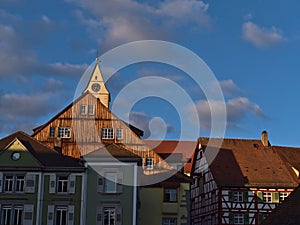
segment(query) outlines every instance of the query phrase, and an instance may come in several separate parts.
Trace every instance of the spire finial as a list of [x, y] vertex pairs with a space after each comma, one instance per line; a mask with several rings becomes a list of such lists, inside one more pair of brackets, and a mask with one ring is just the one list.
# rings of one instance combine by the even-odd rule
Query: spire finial
[[99, 61], [99, 50], [97, 48], [96, 55], [96, 63], [100, 62]]

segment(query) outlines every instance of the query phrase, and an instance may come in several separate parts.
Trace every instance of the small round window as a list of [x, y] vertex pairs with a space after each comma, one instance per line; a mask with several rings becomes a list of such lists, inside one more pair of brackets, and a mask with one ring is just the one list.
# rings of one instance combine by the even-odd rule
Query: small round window
[[13, 152], [11, 155], [11, 159], [13, 160], [17, 160], [20, 159], [21, 155], [19, 152]]

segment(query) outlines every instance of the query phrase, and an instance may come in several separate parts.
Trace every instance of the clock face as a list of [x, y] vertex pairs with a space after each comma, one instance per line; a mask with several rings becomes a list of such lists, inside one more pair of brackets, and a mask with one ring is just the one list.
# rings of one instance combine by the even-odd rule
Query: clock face
[[11, 155], [11, 159], [13, 160], [17, 160], [20, 159], [21, 155], [19, 152], [13, 152]]
[[94, 83], [94, 85], [93, 83], [91, 87], [94, 92], [98, 92], [100, 89], [100, 84], [96, 83]]

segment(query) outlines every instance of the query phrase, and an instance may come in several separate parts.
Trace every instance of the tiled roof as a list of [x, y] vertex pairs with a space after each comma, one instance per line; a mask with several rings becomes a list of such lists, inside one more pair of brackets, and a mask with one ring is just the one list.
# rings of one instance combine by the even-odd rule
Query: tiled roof
[[128, 150], [127, 149], [126, 147], [119, 144], [113, 143], [109, 144], [106, 145], [84, 156], [84, 158], [95, 158], [99, 157], [106, 158], [110, 157], [121, 158], [140, 158], [139, 156]]
[[189, 159], [191, 160], [187, 160], [184, 164], [184, 171], [185, 173], [189, 173], [191, 172], [193, 156], [197, 143], [196, 141], [187, 141], [167, 140], [144, 140], [145, 143], [149, 145], [151, 149], [152, 149], [158, 154], [162, 156], [166, 156], [166, 154], [179, 153], [183, 154], [183, 158], [184, 160]]
[[288, 197], [287, 199], [276, 208], [275, 208], [269, 216], [263, 221], [262, 225], [299, 225], [300, 221], [300, 186], [298, 186]]
[[[300, 149], [296, 148], [272, 146], [264, 146], [260, 140], [230, 139], [224, 139], [221, 143], [219, 152], [215, 150], [218, 148], [207, 148], [206, 146], [214, 147], [219, 139], [211, 139], [209, 144], [209, 138], [199, 138], [198, 140], [202, 147], [207, 149], [204, 155], [209, 159], [211, 158], [209, 165], [213, 175], [218, 185], [223, 186], [235, 186], [270, 187], [294, 187], [298, 185], [299, 181], [292, 167], [299, 168], [300, 166]], [[215, 157], [210, 154], [216, 151], [217, 153]]]
[[39, 142], [38, 141], [27, 134], [21, 131], [12, 134], [0, 140], [0, 154], [5, 151], [8, 146], [16, 139], [18, 139], [31, 154], [39, 161], [42, 166], [42, 167], [69, 168], [71, 167], [74, 168], [84, 169], [84, 167], [79, 161], [79, 160], [66, 156], [64, 156], [56, 151], [46, 146]]

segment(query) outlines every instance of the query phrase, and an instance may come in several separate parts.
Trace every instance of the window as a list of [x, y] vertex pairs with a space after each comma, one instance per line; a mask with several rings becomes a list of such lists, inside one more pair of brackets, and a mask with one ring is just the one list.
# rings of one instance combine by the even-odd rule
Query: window
[[177, 189], [171, 189], [168, 188], [164, 189], [164, 202], [177, 202]]
[[68, 224], [67, 221], [67, 207], [57, 207], [55, 213], [55, 225], [64, 225]]
[[106, 193], [116, 193], [117, 191], [117, 174], [112, 172], [107, 172], [109, 173], [105, 173], [105, 185], [104, 189]]
[[94, 115], [94, 105], [88, 105], [88, 115]]
[[59, 127], [58, 130], [58, 137], [65, 138], [70, 138], [71, 134], [71, 128], [67, 127]]
[[11, 206], [4, 206], [1, 211], [2, 211], [1, 214], [1, 224], [4, 225], [10, 225], [11, 223], [11, 210], [12, 212]]
[[51, 137], [55, 137], [55, 131], [56, 131], [55, 127], [50, 127], [50, 132], [49, 136]]
[[80, 108], [80, 115], [86, 115], [86, 105], [81, 105]]
[[16, 182], [15, 191], [18, 192], [24, 192], [25, 178], [25, 176], [21, 175], [17, 175], [16, 178]]
[[162, 225], [177, 225], [177, 219], [175, 218], [163, 218], [162, 221]]
[[244, 224], [244, 215], [242, 214], [234, 214], [234, 224]]
[[146, 169], [149, 170], [153, 170], [153, 158], [146, 158]]
[[279, 198], [280, 202], [282, 202], [287, 198], [289, 194], [286, 192], [280, 192], [279, 194]]
[[6, 205], [2, 207], [1, 214], [1, 225], [12, 225], [10, 224], [17, 225], [22, 225], [23, 223], [23, 206], [16, 206], [10, 205]]
[[263, 192], [263, 201], [267, 202], [268, 203], [272, 203], [272, 193], [270, 192]]
[[117, 140], [122, 140], [123, 138], [123, 129], [120, 128], [116, 130], [116, 136]]
[[102, 139], [114, 139], [114, 133], [112, 128], [102, 128]]
[[22, 223], [23, 208], [20, 206], [16, 206], [14, 209], [14, 217], [13, 219], [14, 223], [12, 224], [17, 225], [21, 225]]
[[5, 175], [4, 179], [5, 183], [5, 192], [13, 192], [13, 183], [14, 179], [13, 175]]
[[67, 193], [68, 191], [68, 176], [60, 176], [59, 178], [58, 176], [57, 186], [58, 184], [57, 189], [57, 193]]
[[103, 221], [104, 223], [102, 224], [107, 225], [115, 225], [116, 223], [116, 212], [115, 208], [110, 208], [106, 207], [108, 208], [104, 208], [104, 221]]
[[234, 202], [242, 202], [243, 200], [243, 192], [234, 192], [233, 196], [234, 198]]

